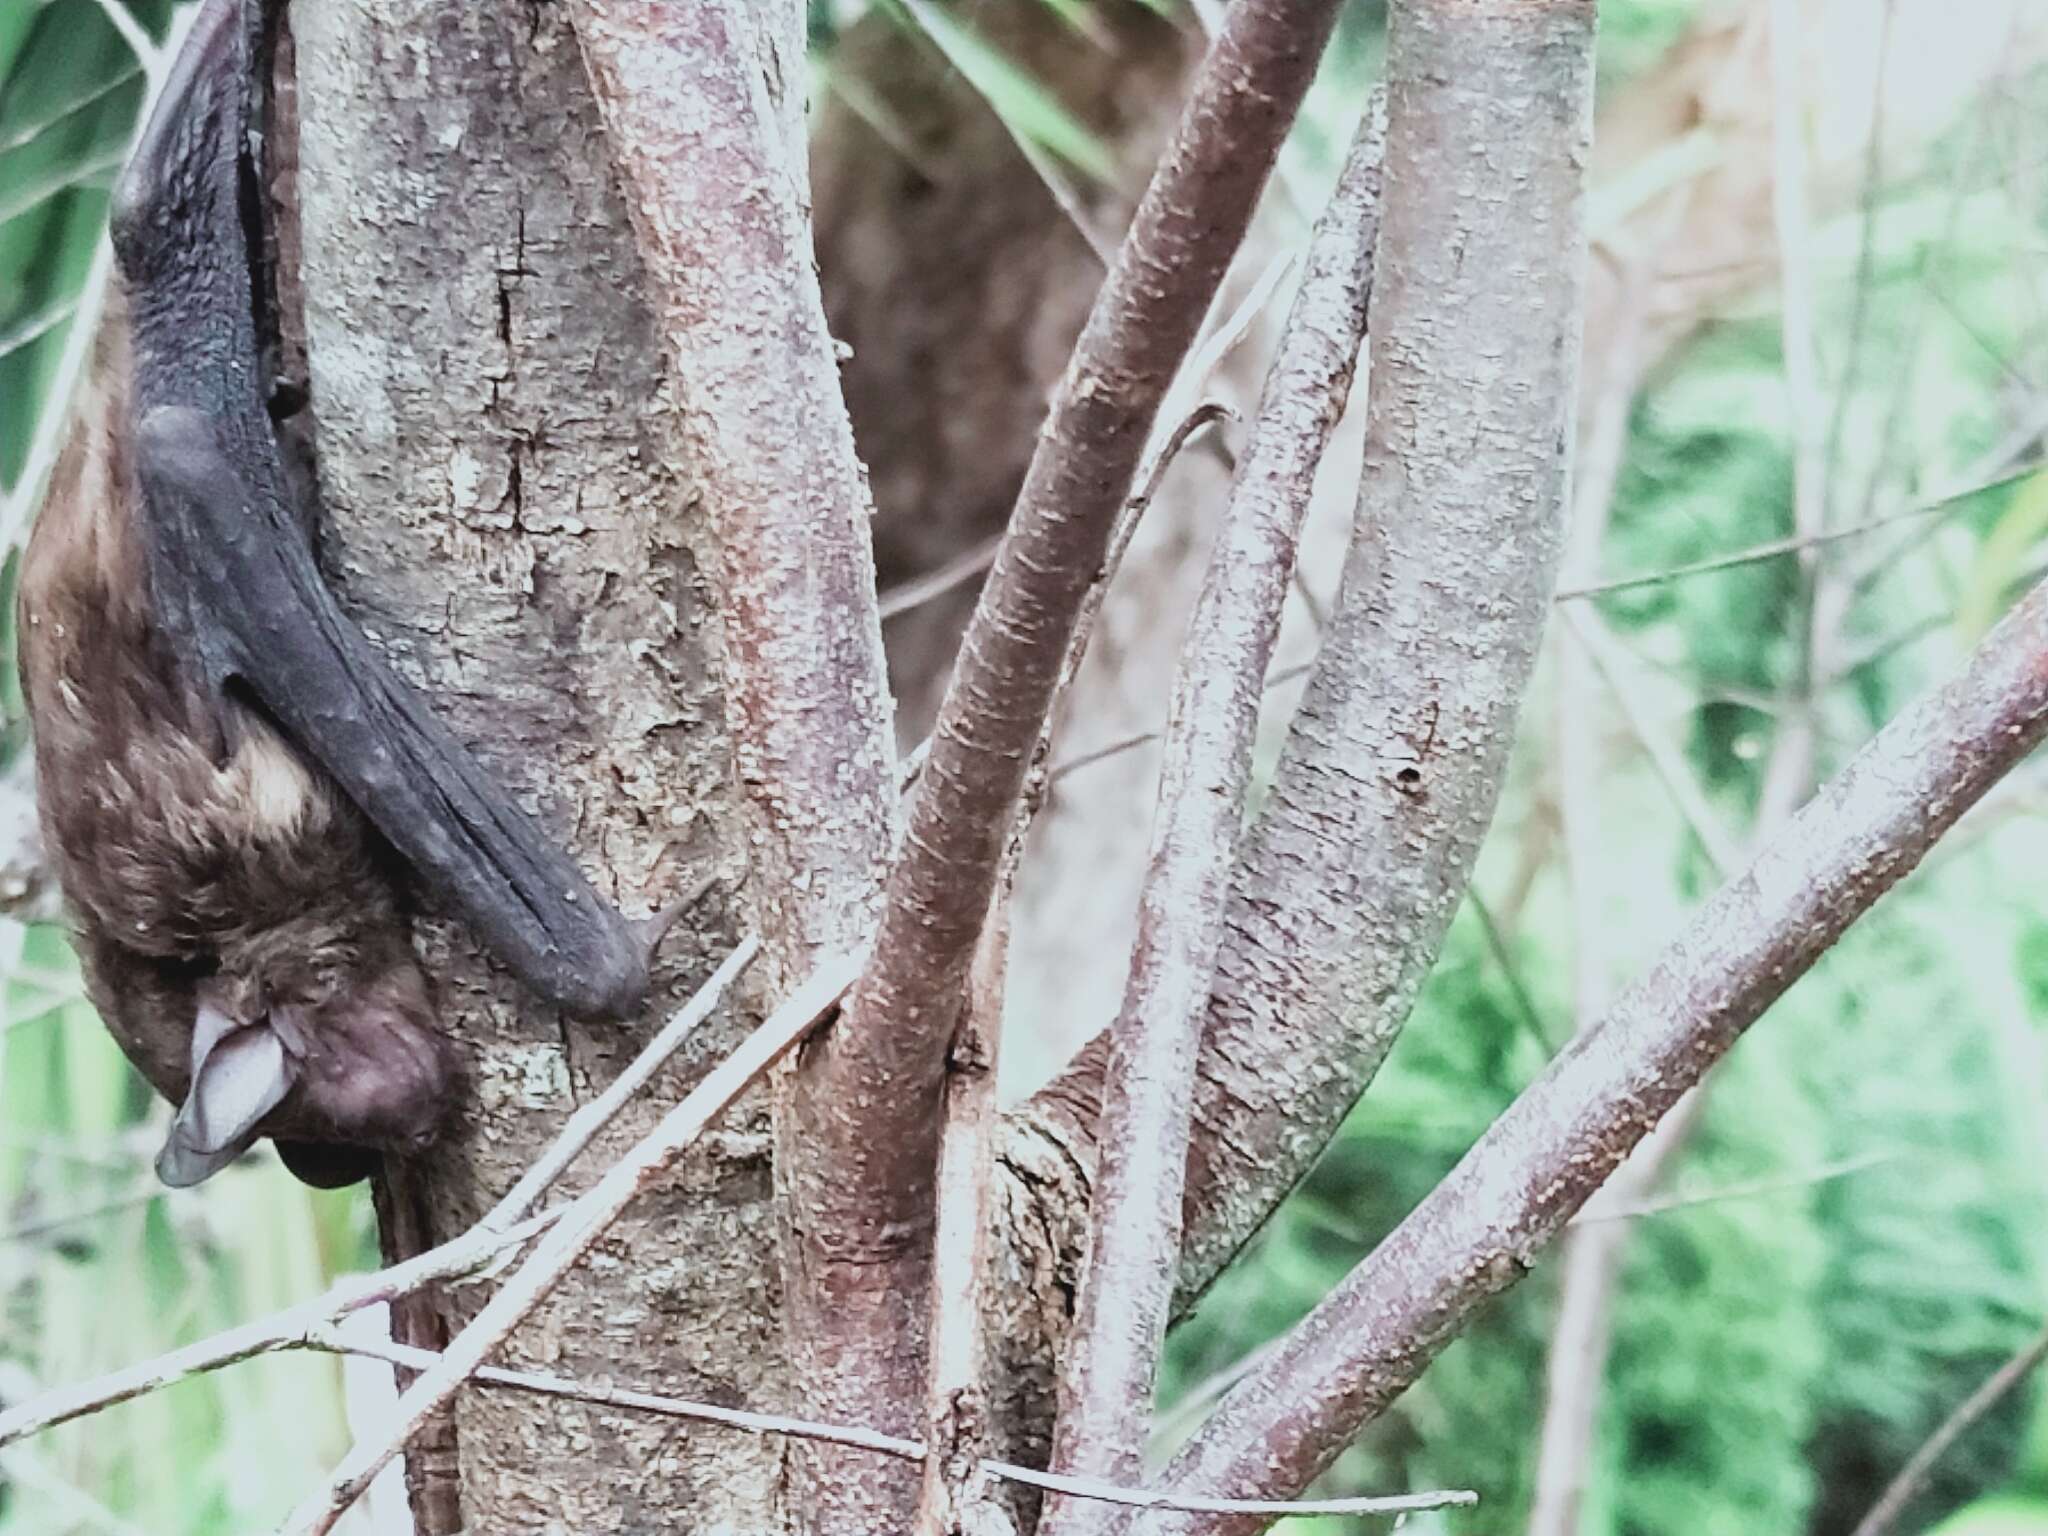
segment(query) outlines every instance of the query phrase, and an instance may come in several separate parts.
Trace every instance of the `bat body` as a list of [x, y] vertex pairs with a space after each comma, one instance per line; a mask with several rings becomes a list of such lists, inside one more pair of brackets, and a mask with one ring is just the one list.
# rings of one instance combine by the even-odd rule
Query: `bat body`
[[126, 1055], [179, 1109], [157, 1168], [169, 1184], [196, 1183], [268, 1134], [302, 1179], [339, 1184], [372, 1172], [383, 1151], [416, 1152], [434, 1137], [459, 1075], [409, 939], [412, 891], [466, 919], [493, 953], [540, 995], [574, 1013], [617, 1017], [638, 1007], [647, 986], [646, 939], [594, 892], [570, 859], [511, 801], [342, 613], [317, 570], [311, 483], [281, 448], [263, 359], [258, 180], [248, 133], [259, 31], [252, 0], [208, 0], [117, 192], [112, 225], [118, 280], [101, 335], [94, 382], [22, 564], [20, 629], [23, 676], [35, 733], [41, 813], [93, 999]]

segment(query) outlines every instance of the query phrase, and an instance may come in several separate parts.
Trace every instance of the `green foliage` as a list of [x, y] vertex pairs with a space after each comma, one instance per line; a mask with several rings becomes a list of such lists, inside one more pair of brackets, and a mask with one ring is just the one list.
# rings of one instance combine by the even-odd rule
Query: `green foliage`
[[[1714, 1076], [1706, 1117], [1664, 1179], [1663, 1209], [1630, 1223], [1581, 1530], [1591, 1536], [1848, 1530], [1944, 1416], [2035, 1331], [2048, 1307], [2048, 1242], [2039, 1217], [2048, 1188], [2048, 923], [2039, 894], [2048, 834], [2010, 815], [1959, 834], [1782, 1001]], [[1910, 699], [1943, 677], [2043, 560], [2042, 481], [1980, 467], [2040, 405], [2013, 382], [2030, 375], [2042, 209], [1985, 164], [1984, 141], [2005, 142], [2005, 125], [1969, 119], [1925, 170], [1815, 230], [1828, 496], [1834, 525], [1896, 519], [1823, 555], [1857, 590], [1815, 695], [1822, 773], [1830, 772]], [[1476, 883], [1500, 943], [1467, 905], [1402, 1040], [1321, 1164], [1174, 1338], [1164, 1402], [1172, 1440], [1190, 1431], [1208, 1383], [1302, 1315], [1417, 1202], [1535, 1070], [1571, 1015], [1572, 899], [1555, 867], [1548, 715], [1538, 694]], [[1694, 337], [1638, 398], [1603, 562], [1613, 576], [1668, 571], [1783, 539], [1792, 529], [1791, 409], [1769, 286]], [[1598, 600], [1634, 660], [1640, 711], [1679, 746], [1711, 812], [1730, 830], [1751, 820], [1779, 722], [1807, 686], [1805, 578], [1789, 553], [1623, 589]], [[1475, 1487], [1482, 1505], [1409, 1522], [1419, 1531], [1501, 1532], [1527, 1521], [1558, 1275], [1554, 1261], [1485, 1313], [1331, 1471], [1332, 1492]], [[1599, 879], [1584, 898], [1617, 982], [1641, 970], [1718, 877], [1630, 736], [1609, 717], [1615, 744], [1596, 790]], [[1899, 1530], [1913, 1531], [2000, 1485], [2048, 1488], [2048, 1424], [2039, 1387], [2015, 1394], [1954, 1447]], [[1660, 35], [1686, 7], [1603, 5], [1604, 49]], [[2039, 1529], [2042, 1504], [2001, 1498], [1939, 1527], [1970, 1532]], [[2006, 111], [2038, 110], [2042, 84], [2013, 85]]]
[[[1590, 1536], [1844, 1533], [1915, 1446], [2048, 1312], [2048, 1045], [2048, 922], [2040, 895], [2048, 832], [2010, 817], [1959, 837], [1780, 1004], [1715, 1077], [1707, 1113], [1660, 1192], [1671, 1208], [1631, 1218], [1583, 1529]], [[91, 1376], [296, 1299], [374, 1256], [361, 1197], [313, 1195], [253, 1159], [199, 1191], [167, 1195], [148, 1174], [164, 1117], [93, 1020], [59, 932], [0, 935], [0, 1399]], [[1165, 1439], [1185, 1435], [1224, 1374], [1307, 1312], [1445, 1173], [1570, 1032], [1574, 903], [1556, 863], [1554, 778], [1540, 690], [1479, 875], [1405, 1035], [1319, 1167], [1172, 1341]], [[2013, 125], [2039, 113], [2041, 82], [2015, 78], [1922, 169], [1816, 230], [1831, 510], [1839, 522], [1886, 516], [1956, 484], [2040, 402], [2013, 389], [2035, 372], [2043, 209]], [[143, 1527], [164, 1536], [265, 1528], [342, 1448], [338, 1371], [327, 1359], [280, 1355], [187, 1383], [46, 1436], [0, 1459], [0, 1536]], [[95, 0], [0, 4], [0, 486], [28, 462], [144, 82]], [[1604, 562], [1615, 575], [1668, 570], [1785, 536], [1793, 476], [1776, 298], [1767, 280], [1672, 358], [1638, 399]], [[1829, 551], [1863, 579], [1816, 702], [1826, 772], [1952, 663], [2043, 556], [2043, 483], [2021, 475]], [[1801, 564], [1780, 556], [1605, 596], [1599, 608], [1637, 658], [1647, 716], [1680, 746], [1712, 812], [1732, 829], [1749, 822], [1785, 702], [1805, 686]], [[1526, 1520], [1557, 1287], [1554, 1264], [1491, 1308], [1345, 1456], [1328, 1481], [1344, 1491], [1475, 1486], [1481, 1508], [1411, 1519], [1411, 1532], [1503, 1533]], [[1634, 743], [1618, 728], [1598, 794], [1601, 877], [1581, 920], [1599, 925], [1617, 984], [1646, 964], [1718, 878]], [[1989, 1489], [2008, 1488], [1932, 1526], [1950, 1536], [2048, 1534], [2048, 1415], [2036, 1388], [2018, 1393], [1957, 1446], [1902, 1530], [1920, 1530]], [[973, 7], [917, 0], [917, 24], [1035, 150], [1083, 175], [1107, 175], [1110, 151], [973, 29]], [[1327, 179], [1384, 47], [1384, 5], [1350, 6], [1288, 165], [1295, 191]], [[1699, 11], [1695, 0], [1602, 0], [1602, 81], [1647, 69]], [[811, 32], [821, 47], [865, 8], [855, 0], [813, 0]], [[163, 35], [169, 0], [130, 0], [147, 31]], [[1335, 1536], [1358, 1522], [1301, 1520], [1291, 1536]], [[1045, 0], [1085, 27], [1085, 0]]]
[[[1108, 181], [1115, 173], [1113, 152], [1082, 123], [1073, 116], [1050, 89], [984, 39], [956, 8], [939, 0], [881, 0], [884, 8], [924, 35], [946, 60], [989, 104], [1022, 148], [1054, 157], [1090, 177]], [[1087, 8], [1069, 0], [1043, 0], [1069, 21], [1079, 24]]]
[[[104, 223], [106, 196], [144, 90], [140, 68], [112, 24], [96, 5], [17, 5], [0, 17], [0, 403], [0, 484], [11, 486], [21, 471], [37, 413], [30, 405], [46, 397], [66, 330], [64, 323]], [[164, 0], [134, 6], [136, 18], [160, 32], [170, 8]]]
[[1985, 1501], [1933, 1527], [1931, 1536], [2048, 1536], [2048, 1503], [2037, 1499], [1999, 1498]]

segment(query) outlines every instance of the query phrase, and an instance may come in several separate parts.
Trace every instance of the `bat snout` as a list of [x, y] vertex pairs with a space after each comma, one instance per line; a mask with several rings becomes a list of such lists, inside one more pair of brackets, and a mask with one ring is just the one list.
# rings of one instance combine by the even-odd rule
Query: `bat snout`
[[296, 1136], [371, 1150], [410, 1154], [426, 1149], [437, 1138], [459, 1086], [460, 1068], [456, 1052], [427, 1015], [414, 1015], [381, 996], [344, 993], [322, 1008], [309, 1025], [311, 1040], [292, 1128]]

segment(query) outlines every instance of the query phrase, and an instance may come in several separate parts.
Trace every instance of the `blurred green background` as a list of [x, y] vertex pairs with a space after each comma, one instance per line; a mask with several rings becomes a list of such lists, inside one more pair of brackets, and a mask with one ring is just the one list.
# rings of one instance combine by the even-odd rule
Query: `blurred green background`
[[[1633, 975], [1716, 880], [1702, 815], [1736, 848], [1752, 833], [1764, 765], [1790, 708], [1810, 705], [1822, 773], [1955, 662], [2048, 555], [2048, 478], [2036, 477], [2047, 375], [2048, 89], [2017, 22], [1995, 65], [1957, 88], [1931, 53], [1896, 41], [1885, 100], [1941, 96], [1949, 105], [1899, 118], [1889, 155], [1852, 156], [1813, 210], [1811, 290], [1827, 489], [1840, 524], [1889, 516], [1972, 478], [1989, 487], [1839, 547], [1851, 590], [1828, 665], [1807, 687], [1801, 563], [1781, 556], [1646, 584], [1593, 599], [1618, 647], [1613, 696], [1598, 701], [1597, 890], [1572, 892], [1561, 863], [1553, 663], [1539, 674], [1503, 807], [1469, 901], [1402, 1044], [1319, 1168], [1173, 1340], [1162, 1443], [1183, 1432], [1241, 1362], [1308, 1309], [1454, 1161], [1573, 1028], [1575, 935], [1591, 923], [1611, 983]], [[1583, 1530], [1627, 1536], [1845, 1532], [1933, 1426], [2048, 1317], [2048, 841], [2039, 771], [2023, 771], [1788, 997], [1715, 1078], [1703, 1118], [1628, 1235]], [[60, 927], [5, 923], [0, 955], [0, 1404], [143, 1357], [295, 1299], [376, 1255], [364, 1196], [306, 1192], [263, 1157], [193, 1192], [160, 1191], [148, 1168], [164, 1117], [90, 1016]], [[80, 352], [71, 312], [91, 284], [110, 183], [147, 85], [133, 40], [167, 35], [170, 0], [0, 0], [0, 479], [13, 538]], [[0, 1454], [0, 1536], [251, 1530], [271, 1522], [345, 1447], [340, 1367], [323, 1357], [276, 1357], [189, 1382]], [[1633, 398], [1600, 572], [1663, 572], [1785, 536], [1792, 528], [1793, 438], [1776, 274], [1726, 292], [1651, 369]], [[1331, 1474], [1338, 1491], [1475, 1486], [1478, 1511], [1412, 1519], [1410, 1530], [1511, 1531], [1526, 1521], [1557, 1276], [1552, 1264], [1484, 1316]], [[2048, 1534], [2048, 1425], [2032, 1382], [1961, 1441], [1902, 1528]], [[925, 27], [1025, 137], [1081, 176], [1108, 160], [1044, 90], [975, 39], [970, 8], [898, 12]], [[1650, 83], [1717, 13], [1687, 0], [1602, 0], [1602, 96]], [[1326, 174], [1384, 44], [1381, 7], [1356, 5], [1294, 154]], [[1596, 237], [1643, 195], [1619, 179], [1596, 187]], [[860, 4], [814, 9], [820, 68]], [[24, 745], [11, 656], [3, 673], [9, 762]], [[1645, 749], [1650, 738], [1674, 748], [1691, 813]], [[1816, 141], [1828, 134], [1825, 73], [1813, 80]], [[1754, 157], [1758, 145], [1733, 138], [1700, 153]]]

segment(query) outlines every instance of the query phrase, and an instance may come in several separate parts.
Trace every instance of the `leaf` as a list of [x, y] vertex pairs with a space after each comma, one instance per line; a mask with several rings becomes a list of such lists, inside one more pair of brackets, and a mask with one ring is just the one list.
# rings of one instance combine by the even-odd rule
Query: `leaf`
[[894, 0], [997, 114], [1011, 134], [1052, 154], [1100, 182], [1115, 176], [1115, 158], [1105, 143], [1069, 112], [1048, 89], [934, 0]]
[[1964, 648], [1975, 644], [1993, 625], [2008, 605], [2012, 584], [2025, 572], [2029, 554], [2048, 531], [2048, 471], [2033, 474], [2017, 489], [1977, 551], [1956, 616], [1957, 640]]

